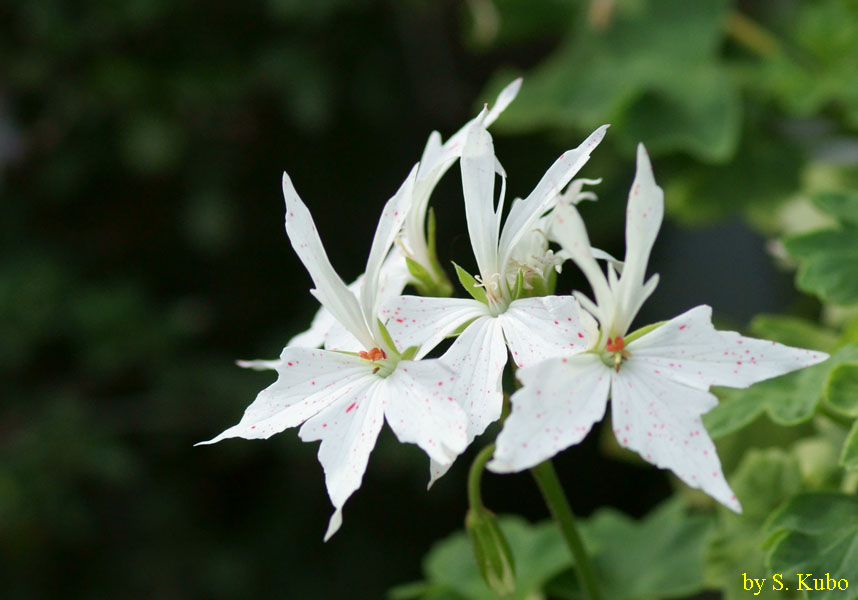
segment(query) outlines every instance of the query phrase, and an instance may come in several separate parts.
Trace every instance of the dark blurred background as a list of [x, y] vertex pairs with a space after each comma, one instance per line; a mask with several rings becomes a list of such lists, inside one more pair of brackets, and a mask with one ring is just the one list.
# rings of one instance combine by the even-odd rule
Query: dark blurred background
[[[0, 584], [5, 598], [379, 598], [392, 585], [420, 578], [420, 559], [435, 540], [462, 526], [468, 454], [427, 494], [427, 457], [383, 431], [361, 488], [347, 504], [344, 527], [327, 545], [321, 541], [331, 510], [314, 444], [301, 444], [293, 430], [261, 443], [233, 440], [200, 449], [192, 446], [233, 424], [272, 375], [238, 369], [235, 358], [276, 358], [287, 339], [307, 326], [316, 308], [308, 278], [284, 235], [279, 177], [285, 168], [313, 213], [335, 268], [349, 281], [362, 271], [379, 210], [418, 159], [431, 129], [447, 138], [517, 73], [525, 73], [522, 106], [505, 131], [502, 116], [495, 130], [496, 150], [508, 173], [510, 195], [525, 195], [559, 153], [578, 144], [593, 127], [609, 119], [615, 126], [582, 176], [605, 177], [598, 204], [584, 206], [594, 244], [622, 255], [624, 197], [633, 176], [634, 123], [677, 114], [668, 89], [643, 80], [634, 113], [594, 102], [592, 113], [556, 124], [526, 98], [531, 71], [534, 89], [545, 91], [545, 69], [558, 67], [557, 50], [610, 29], [613, 9], [618, 19], [646, 17], [649, 4], [547, 0], [526, 4], [507, 1], [248, 0], [8, 1], [0, 3], [0, 339]], [[790, 275], [773, 268], [762, 237], [736, 216], [758, 198], [729, 167], [759, 157], [753, 178], [777, 177], [781, 197], [799, 184], [787, 161], [744, 144], [762, 127], [779, 153], [789, 132], [769, 125], [791, 111], [748, 84], [739, 70], [724, 114], [733, 136], [711, 153], [691, 134], [653, 148], [656, 176], [665, 187], [673, 178], [693, 193], [715, 178], [726, 201], [694, 213], [688, 200], [668, 205], [678, 224], [666, 224], [651, 266], [663, 279], [642, 320], [662, 319], [702, 302], [713, 305], [723, 321], [742, 327], [753, 314], [796, 306]], [[607, 504], [640, 516], [670, 491], [662, 473], [603, 457], [596, 435], [558, 460], [558, 469], [579, 514]], [[434, 195], [441, 258], [473, 266], [463, 218], [458, 167], [453, 167]], [[487, 504], [495, 510], [543, 519], [546, 512], [528, 475], [485, 478]], [[714, 64], [747, 57], [723, 27], [732, 2], [701, 2], [718, 32], [705, 56]], [[570, 97], [594, 68], [611, 81], [625, 78], [622, 55], [602, 64], [597, 50], [565, 65]], [[647, 37], [642, 35], [626, 58], [647, 54]], [[563, 287], [583, 284], [569, 268]], [[775, 24], [789, 22], [783, 15], [766, 13]]]

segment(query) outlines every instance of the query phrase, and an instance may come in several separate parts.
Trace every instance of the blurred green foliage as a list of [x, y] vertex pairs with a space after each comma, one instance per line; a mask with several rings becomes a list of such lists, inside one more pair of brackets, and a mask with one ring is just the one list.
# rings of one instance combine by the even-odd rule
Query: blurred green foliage
[[[460, 523], [465, 511], [462, 464], [426, 494], [426, 458], [383, 433], [360, 491], [348, 506], [345, 528], [326, 546], [320, 542], [329, 507], [315, 450], [287, 434], [259, 444], [237, 442], [196, 450], [191, 445], [232, 423], [269, 378], [234, 368], [234, 358], [274, 357], [287, 338], [306, 326], [315, 308], [307, 279], [283, 236], [279, 176], [286, 167], [317, 219], [333, 263], [347, 279], [360, 271], [378, 208], [417, 160], [429, 131], [453, 132], [516, 73], [526, 77], [521, 95], [495, 126], [498, 154], [526, 187], [561, 152], [604, 121], [613, 125], [586, 176], [605, 176], [597, 209], [586, 209], [594, 239], [609, 249], [621, 241], [620, 216], [635, 143], [646, 142], [666, 194], [670, 219], [699, 227], [740, 215], [761, 234], [784, 239], [781, 259], [798, 268], [798, 287], [814, 296], [780, 301], [797, 314], [755, 319], [755, 335], [837, 353], [838, 359], [801, 374], [730, 394], [706, 423], [721, 441], [732, 484], [746, 508], [743, 516], [729, 514], [686, 492], [642, 518], [669, 490], [655, 471], [603, 459], [592, 442], [557, 462], [580, 513], [610, 502], [642, 519], [610, 511], [594, 513], [585, 529], [617, 597], [681, 596], [708, 587], [738, 598], [736, 573], [766, 568], [763, 523], [780, 504], [802, 491], [778, 511], [768, 568], [810, 565], [821, 535], [855, 536], [827, 521], [807, 529], [813, 507], [853, 508], [841, 493], [854, 493], [858, 436], [854, 419], [856, 318], [854, 185], [858, 182], [858, 3], [852, 0], [766, 2], [714, 0], [471, 0], [467, 2], [306, 0], [70, 2], [45, 0], [0, 4], [0, 374], [5, 390], [0, 410], [0, 581], [8, 598], [378, 597], [392, 584], [417, 579], [424, 548]], [[508, 520], [523, 593], [547, 590], [551, 597], [576, 597], [577, 585], [553, 528]], [[463, 536], [456, 534], [430, 554], [424, 566], [428, 584], [400, 590], [400, 597], [469, 598], [483, 594]], [[437, 190], [441, 262], [469, 254], [454, 173]], [[486, 484], [490, 506], [540, 519], [544, 514], [528, 480], [508, 476]], [[722, 293], [740, 294], [758, 275], [729, 264], [723, 277], [742, 282]], [[651, 566], [645, 581], [631, 576], [643, 560], [683, 571], [679, 583]], [[646, 539], [662, 541], [650, 557]]]

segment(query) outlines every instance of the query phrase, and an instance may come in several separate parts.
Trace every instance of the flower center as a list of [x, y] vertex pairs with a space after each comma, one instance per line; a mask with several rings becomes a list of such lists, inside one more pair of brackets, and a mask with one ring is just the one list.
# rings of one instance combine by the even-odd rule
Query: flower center
[[631, 357], [630, 353], [625, 348], [625, 340], [620, 336], [613, 338], [608, 338], [606, 346], [606, 350], [611, 354], [606, 362], [609, 366], [613, 366], [618, 373], [623, 360]]

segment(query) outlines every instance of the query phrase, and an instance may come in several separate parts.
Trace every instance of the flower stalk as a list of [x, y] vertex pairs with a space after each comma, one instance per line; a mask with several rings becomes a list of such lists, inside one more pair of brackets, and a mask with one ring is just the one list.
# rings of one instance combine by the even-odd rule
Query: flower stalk
[[530, 470], [552, 515], [557, 522], [567, 546], [572, 554], [581, 585], [590, 600], [602, 600], [601, 592], [582, 540], [575, 525], [575, 520], [567, 499], [552, 463], [550, 459], [531, 468]]

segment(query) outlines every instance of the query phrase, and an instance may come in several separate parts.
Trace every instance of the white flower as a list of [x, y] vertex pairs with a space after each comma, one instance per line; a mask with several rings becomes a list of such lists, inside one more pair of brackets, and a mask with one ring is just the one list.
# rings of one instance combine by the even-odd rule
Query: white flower
[[716, 332], [711, 323], [711, 308], [701, 305], [667, 322], [625, 337], [641, 305], [656, 287], [657, 275], [645, 281], [646, 263], [663, 218], [663, 192], [655, 183], [647, 154], [641, 144], [638, 149], [636, 176], [629, 196], [626, 231], [626, 254], [621, 277], [609, 263], [607, 279], [593, 258], [584, 225], [576, 209], [571, 205], [557, 209], [554, 231], [562, 245], [589, 279], [597, 302], [576, 293], [581, 304], [598, 322], [591, 319], [587, 351], [547, 360], [516, 372], [524, 386], [512, 396], [512, 410], [499, 437], [490, 469], [496, 472], [520, 471], [544, 461], [569, 446], [580, 442], [603, 415], [611, 396], [613, 430], [620, 445], [635, 451], [652, 464], [671, 470], [688, 485], [699, 488], [732, 509], [740, 512], [741, 506], [726, 481], [713, 443], [701, 422], [701, 416], [718, 404], [709, 387], [715, 385], [739, 388], [826, 360], [826, 353], [788, 347], [773, 342], [744, 337], [734, 332]]
[[[406, 257], [414, 262], [427, 273], [436, 286], [449, 285], [443, 272], [438, 267], [427, 237], [427, 216], [429, 199], [438, 182], [461, 155], [467, 133], [476, 119], [472, 119], [444, 143], [437, 130], [430, 134], [422, 155], [415, 180], [411, 190], [412, 200], [399, 234], [398, 243], [391, 248], [381, 267], [379, 278], [379, 295], [382, 300], [397, 298], [407, 284], [414, 279], [406, 263]], [[289, 340], [286, 346], [321, 347], [331, 350], [357, 351], [361, 344], [322, 305], [313, 318], [310, 328]], [[485, 116], [484, 124], [489, 127], [515, 98], [521, 86], [522, 80], [518, 78], [505, 87], [499, 94], [493, 107]], [[359, 295], [364, 275], [362, 274], [348, 287], [355, 295]]]
[[415, 443], [439, 464], [449, 465], [466, 446], [465, 415], [452, 396], [456, 375], [439, 360], [414, 361], [402, 359], [397, 348], [390, 344], [378, 319], [380, 269], [409, 208], [417, 167], [385, 206], [374, 237], [363, 281], [357, 294], [350, 291], [331, 266], [308, 210], [296, 193], [289, 177], [284, 173], [283, 188], [286, 205], [286, 230], [294, 249], [309, 272], [316, 288], [310, 291], [363, 348], [358, 355], [297, 347], [285, 347], [278, 361], [254, 361], [244, 366], [275, 369], [279, 379], [260, 393], [239, 422], [205, 444], [232, 437], [258, 440], [299, 425], [302, 441], [321, 441], [318, 456], [325, 470], [327, 490], [335, 509], [326, 532], [326, 540], [340, 528], [344, 503], [360, 485], [370, 454], [385, 418], [400, 442]]
[[[508, 346], [517, 365], [524, 366], [583, 345], [584, 339], [571, 340], [561, 334], [580, 330], [577, 303], [570, 297], [551, 296], [516, 299], [506, 277], [508, 265], [518, 244], [532, 231], [534, 224], [582, 166], [604, 136], [607, 126], [600, 127], [577, 148], [566, 152], [555, 162], [526, 199], [514, 201], [502, 230], [500, 224], [505, 183], [503, 178], [500, 202], [495, 208], [495, 173], [504, 174], [494, 154], [492, 140], [483, 123], [485, 109], [468, 133], [461, 160], [463, 188], [468, 229], [483, 287], [472, 286], [471, 293], [486, 300], [403, 296], [387, 304], [383, 308], [393, 340], [401, 347], [420, 346], [418, 357], [426, 354], [442, 340], [468, 324], [442, 358], [459, 376], [454, 396], [463, 406], [469, 418], [468, 435], [469, 442], [500, 416], [502, 405], [501, 374], [506, 363]], [[431, 470], [433, 481], [445, 471], [434, 463]]]

